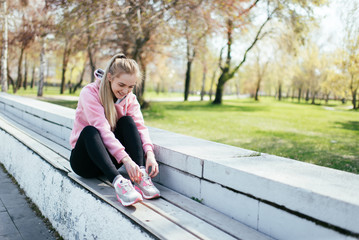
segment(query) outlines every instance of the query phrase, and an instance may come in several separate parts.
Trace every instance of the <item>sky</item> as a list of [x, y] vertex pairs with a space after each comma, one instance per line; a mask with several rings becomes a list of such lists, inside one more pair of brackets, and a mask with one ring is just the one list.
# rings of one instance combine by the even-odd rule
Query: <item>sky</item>
[[341, 12], [340, 4], [338, 0], [329, 0], [329, 6], [327, 6], [315, 9], [314, 13], [317, 18], [320, 19], [320, 27], [318, 30], [317, 39], [317, 43], [326, 51], [331, 51], [341, 46], [341, 44], [344, 34], [344, 29], [342, 21], [340, 16]]
[[[342, 41], [344, 34], [344, 29], [341, 17], [341, 12], [345, 11], [342, 6], [346, 4], [345, 1], [355, 2], [355, 1], [359, 2], [359, 0], [328, 0], [329, 3], [328, 6], [323, 6], [319, 8], [314, 9], [314, 16], [318, 19], [319, 23], [319, 28], [312, 33], [313, 41], [319, 45], [321, 50], [327, 52], [331, 52], [338, 48], [342, 47]], [[244, 51], [249, 43], [243, 43], [243, 39], [240, 41], [234, 41], [233, 50], [233, 56], [232, 56], [235, 61], [238, 61], [242, 59], [242, 54], [234, 54], [237, 53], [244, 52]], [[219, 48], [215, 51], [219, 52], [221, 47], [225, 45], [226, 41], [223, 37], [219, 35], [218, 38], [213, 39], [214, 44], [213, 45], [214, 48]], [[261, 51], [264, 51], [266, 45], [270, 46], [268, 52], [272, 51], [271, 43], [266, 43], [262, 41], [258, 45], [261, 49]], [[254, 54], [249, 54], [249, 58]], [[250, 37], [249, 41], [253, 39]]]

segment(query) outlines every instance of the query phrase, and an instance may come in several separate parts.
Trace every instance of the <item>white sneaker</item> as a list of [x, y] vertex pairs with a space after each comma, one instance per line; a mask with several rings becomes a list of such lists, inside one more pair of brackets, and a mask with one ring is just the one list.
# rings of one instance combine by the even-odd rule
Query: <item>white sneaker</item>
[[151, 179], [143, 166], [140, 167], [141, 175], [141, 179], [140, 183], [136, 183], [135, 181], [135, 190], [142, 194], [143, 198], [147, 199], [151, 199], [155, 198], [160, 197], [160, 193], [159, 191], [154, 185], [151, 180]]
[[131, 182], [131, 181], [128, 180], [121, 176], [115, 181], [114, 186], [116, 194], [118, 201], [120, 201], [123, 206], [129, 206], [143, 200], [142, 196], [135, 190]]

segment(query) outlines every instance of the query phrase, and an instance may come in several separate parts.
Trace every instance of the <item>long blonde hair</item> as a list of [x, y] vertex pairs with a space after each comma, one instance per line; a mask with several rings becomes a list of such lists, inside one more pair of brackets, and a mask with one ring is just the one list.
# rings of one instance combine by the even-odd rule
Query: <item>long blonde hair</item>
[[142, 75], [138, 65], [136, 61], [132, 59], [128, 59], [125, 55], [120, 53], [112, 57], [108, 64], [106, 68], [100, 84], [99, 91], [100, 100], [104, 108], [105, 116], [109, 123], [112, 131], [115, 129], [117, 121], [117, 113], [114, 102], [115, 96], [112, 91], [110, 82], [108, 78], [108, 73], [110, 73], [112, 77], [118, 77], [122, 74], [135, 74], [137, 78], [137, 85], [141, 83]]

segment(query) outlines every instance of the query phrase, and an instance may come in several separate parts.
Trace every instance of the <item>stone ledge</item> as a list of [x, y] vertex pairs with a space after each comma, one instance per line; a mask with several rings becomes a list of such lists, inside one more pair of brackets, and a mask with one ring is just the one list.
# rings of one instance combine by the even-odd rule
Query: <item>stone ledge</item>
[[[314, 231], [304, 233], [308, 237], [316, 235], [320, 236], [344, 238], [359, 237], [359, 223], [355, 220], [358, 215], [359, 184], [359, 176], [357, 175], [300, 162], [293, 160], [256, 152], [181, 135], [154, 128], [149, 128], [155, 147], [156, 156], [160, 164], [160, 174], [155, 180], [186, 196], [201, 199], [203, 203], [255, 229], [259, 230], [276, 238], [284, 238], [303, 235], [303, 226], [309, 226]], [[287, 227], [278, 228], [278, 221], [269, 221], [268, 213], [285, 218], [289, 215], [293, 222], [300, 222], [301, 225], [291, 224]], [[24, 102], [23, 98], [13, 97], [9, 98], [5, 95], [0, 95], [0, 107], [8, 104], [13, 101], [19, 103]], [[70, 129], [69, 125], [74, 115], [74, 110], [67, 110], [65, 115], [71, 119], [64, 122], [64, 126], [59, 126], [58, 121], [50, 127], [63, 127]], [[42, 105], [42, 111], [46, 111], [50, 108], [57, 109], [57, 105], [47, 104]], [[37, 109], [32, 112], [29, 105], [26, 109], [27, 114], [39, 114]], [[17, 112], [17, 116], [22, 117], [22, 113]], [[60, 107], [56, 112], [61, 115]], [[47, 128], [44, 132], [50, 132]]]

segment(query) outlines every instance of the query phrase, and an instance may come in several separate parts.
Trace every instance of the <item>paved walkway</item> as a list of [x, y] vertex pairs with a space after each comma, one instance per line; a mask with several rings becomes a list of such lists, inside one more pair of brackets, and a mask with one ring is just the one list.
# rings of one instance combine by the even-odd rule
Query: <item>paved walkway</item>
[[0, 240], [33, 240], [56, 239], [53, 231], [49, 230], [41, 218], [39, 218], [31, 208], [25, 198], [26, 196], [20, 193], [18, 187], [15, 185], [4, 171], [0, 165]]

